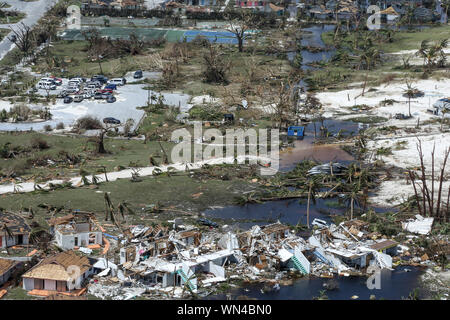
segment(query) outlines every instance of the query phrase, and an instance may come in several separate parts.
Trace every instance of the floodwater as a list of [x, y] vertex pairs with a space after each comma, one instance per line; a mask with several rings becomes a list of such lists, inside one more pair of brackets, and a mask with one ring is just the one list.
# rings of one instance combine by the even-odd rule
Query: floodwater
[[[367, 277], [350, 277], [337, 276], [333, 279], [338, 283], [338, 289], [326, 291], [326, 296], [331, 300], [350, 300], [353, 295], [358, 296], [358, 300], [369, 300], [371, 295], [375, 295], [375, 299], [399, 300], [406, 299], [414, 289], [419, 288], [419, 297], [423, 297], [426, 294], [420, 286], [420, 277], [424, 271], [420, 268], [400, 266], [394, 270], [384, 270], [381, 272], [380, 285], [380, 289], [369, 289], [366, 283]], [[239, 296], [244, 296], [260, 300], [310, 300], [316, 297], [320, 296], [320, 291], [325, 289], [323, 286], [329, 279], [311, 276], [296, 280], [293, 285], [287, 286], [280, 286], [279, 292], [262, 293], [263, 284], [256, 284], [246, 285], [245, 287], [231, 290], [228, 294], [228, 299], [235, 299]], [[206, 299], [227, 299], [227, 295], [222, 294], [206, 297]]]
[[[305, 136], [303, 139], [294, 141], [294, 148], [288, 148], [280, 152], [280, 171], [287, 171], [293, 169], [297, 163], [306, 160], [314, 160], [320, 162], [331, 162], [329, 161], [340, 162], [346, 164], [354, 160], [353, 156], [348, 153], [335, 144], [314, 144], [314, 130], [318, 138], [320, 134], [319, 129], [323, 123], [317, 121], [314, 128], [314, 123], [309, 123], [306, 127], [304, 132]], [[346, 121], [337, 121], [329, 119], [323, 121], [324, 126], [332, 136], [340, 132], [344, 135], [353, 135], [359, 131], [359, 124]]]
[[[238, 205], [215, 209], [211, 209], [204, 211], [205, 216], [212, 219], [216, 218], [223, 219], [228, 223], [238, 226], [243, 229], [247, 229], [254, 225], [263, 225], [276, 222], [278, 220], [282, 223], [293, 225], [299, 223], [306, 224], [307, 220], [306, 214], [307, 206], [307, 201], [304, 199], [290, 199], [286, 200], [269, 201], [262, 203], [247, 204], [242, 206]], [[346, 210], [345, 206], [337, 207], [330, 207], [326, 205], [329, 203], [337, 204], [337, 198], [329, 198], [325, 199], [317, 199], [316, 204], [310, 203], [310, 223], [316, 218], [324, 220], [328, 222], [332, 222], [332, 215], [340, 215], [344, 214]]]
[[[326, 32], [333, 31], [336, 25], [325, 24], [323, 25], [313, 25], [302, 29], [303, 33], [302, 32], [301, 46], [308, 46], [320, 48], [323, 48], [324, 50], [317, 52], [313, 52], [306, 50], [301, 50], [303, 61], [302, 66], [302, 70], [312, 70], [316, 69], [308, 64], [323, 61], [329, 61], [335, 53], [335, 49], [325, 50], [327, 48], [321, 38], [322, 33]], [[288, 52], [287, 55], [289, 61], [293, 61], [293, 60], [297, 52]]]

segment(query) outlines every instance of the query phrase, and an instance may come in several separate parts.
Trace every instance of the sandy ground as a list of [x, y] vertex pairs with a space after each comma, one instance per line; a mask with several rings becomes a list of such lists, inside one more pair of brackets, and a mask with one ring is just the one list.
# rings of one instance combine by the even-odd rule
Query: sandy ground
[[[407, 59], [409, 58], [409, 61], [408, 61], [410, 65], [423, 65], [424, 62], [422, 58], [418, 57], [416, 54], [417, 50], [404, 50], [396, 52], [389, 54], [395, 57], [399, 57], [400, 62], [402, 58]], [[450, 55], [450, 48], [447, 48], [443, 50], [446, 55]]]
[[[421, 122], [426, 120], [441, 119], [426, 110], [432, 108], [432, 104], [438, 99], [450, 96], [450, 81], [446, 80], [439, 81], [435, 80], [421, 80], [412, 84], [425, 93], [424, 97], [416, 98], [411, 101], [411, 109], [412, 119], [402, 120], [397, 120], [392, 117], [397, 113], [408, 114], [408, 107], [407, 98], [402, 97], [403, 91], [407, 86], [403, 83], [398, 82], [375, 87], [376, 91], [365, 92], [365, 96], [361, 96], [362, 89], [353, 89], [336, 92], [322, 92], [316, 95], [324, 106], [325, 117], [337, 119], [347, 119], [364, 116], [379, 116], [387, 118], [386, 122], [377, 124], [377, 126], [396, 126], [400, 128], [415, 127], [418, 120]], [[431, 152], [435, 146], [435, 169], [439, 170], [442, 163], [445, 150], [450, 147], [450, 133], [443, 133], [439, 131], [440, 123], [429, 125], [422, 125], [418, 134], [408, 134], [401, 130], [396, 134], [378, 136], [376, 140], [370, 141], [368, 145], [369, 149], [374, 150], [381, 147], [392, 147], [392, 155], [381, 157], [386, 163], [406, 169], [420, 166], [417, 148], [418, 138], [422, 141], [425, 166], [431, 171]], [[404, 177], [397, 177], [393, 180], [382, 182], [376, 195], [371, 198], [372, 202], [381, 205], [397, 205], [413, 194], [413, 186], [406, 183], [406, 173]], [[365, 104], [372, 108], [368, 111], [358, 112], [350, 108], [358, 104]], [[380, 106], [380, 102], [385, 99], [392, 99], [398, 101], [389, 106]], [[397, 143], [404, 141], [399, 150], [395, 150]], [[444, 191], [450, 186], [450, 182], [444, 182]], [[445, 173], [449, 173], [450, 164], [447, 165]]]

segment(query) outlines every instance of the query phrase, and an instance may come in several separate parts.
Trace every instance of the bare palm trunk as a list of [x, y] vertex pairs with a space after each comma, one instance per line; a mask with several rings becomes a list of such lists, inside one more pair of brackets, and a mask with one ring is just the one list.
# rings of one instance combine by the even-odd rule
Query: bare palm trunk
[[351, 221], [353, 218], [354, 204], [354, 199], [352, 196], [351, 201]]
[[408, 100], [409, 110], [409, 117], [411, 117], [411, 112], [410, 105], [411, 107], [410, 102], [411, 98], [409, 96]]
[[310, 205], [310, 201], [311, 197], [312, 188], [311, 185], [308, 192], [307, 207], [307, 225], [308, 229], [310, 227], [309, 220]]

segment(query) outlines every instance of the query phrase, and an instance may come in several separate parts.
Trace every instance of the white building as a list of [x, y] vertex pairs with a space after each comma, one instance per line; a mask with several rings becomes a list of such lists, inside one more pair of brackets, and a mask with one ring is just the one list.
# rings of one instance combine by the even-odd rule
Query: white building
[[24, 218], [14, 214], [10, 213], [0, 212], [0, 248], [4, 248], [17, 245], [27, 245], [29, 242], [29, 236], [31, 229], [27, 223], [26, 223]]
[[43, 260], [24, 274], [22, 275], [23, 281], [23, 289], [27, 291], [36, 290], [43, 290], [61, 292], [68, 292], [82, 288], [84, 281], [92, 274], [94, 269], [90, 263], [87, 257], [79, 255], [72, 251], [66, 251], [47, 258]]
[[70, 250], [76, 247], [85, 247], [96, 244], [102, 245], [102, 240], [103, 236], [102, 232], [95, 223], [92, 222], [88, 214], [75, 214], [55, 219], [55, 220], [49, 223], [54, 226], [53, 229], [57, 245], [63, 249]]

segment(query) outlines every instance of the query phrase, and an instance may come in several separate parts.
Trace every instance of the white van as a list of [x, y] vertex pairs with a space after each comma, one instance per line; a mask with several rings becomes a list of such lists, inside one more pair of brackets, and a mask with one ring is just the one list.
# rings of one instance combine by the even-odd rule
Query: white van
[[68, 83], [68, 87], [76, 87], [78, 88], [80, 84], [79, 82], [70, 80]]
[[115, 84], [119, 86], [123, 86], [125, 83], [125, 79], [121, 78], [115, 78], [111, 79], [106, 83], [111, 84]]
[[49, 81], [41, 81], [43, 80], [39, 81], [38, 86], [39, 89], [54, 90], [56, 89], [56, 85], [53, 82]]
[[54, 79], [46, 77], [43, 78], [42, 79], [41, 77], [40, 82], [50, 82], [54, 84], [55, 84], [54, 81]]

